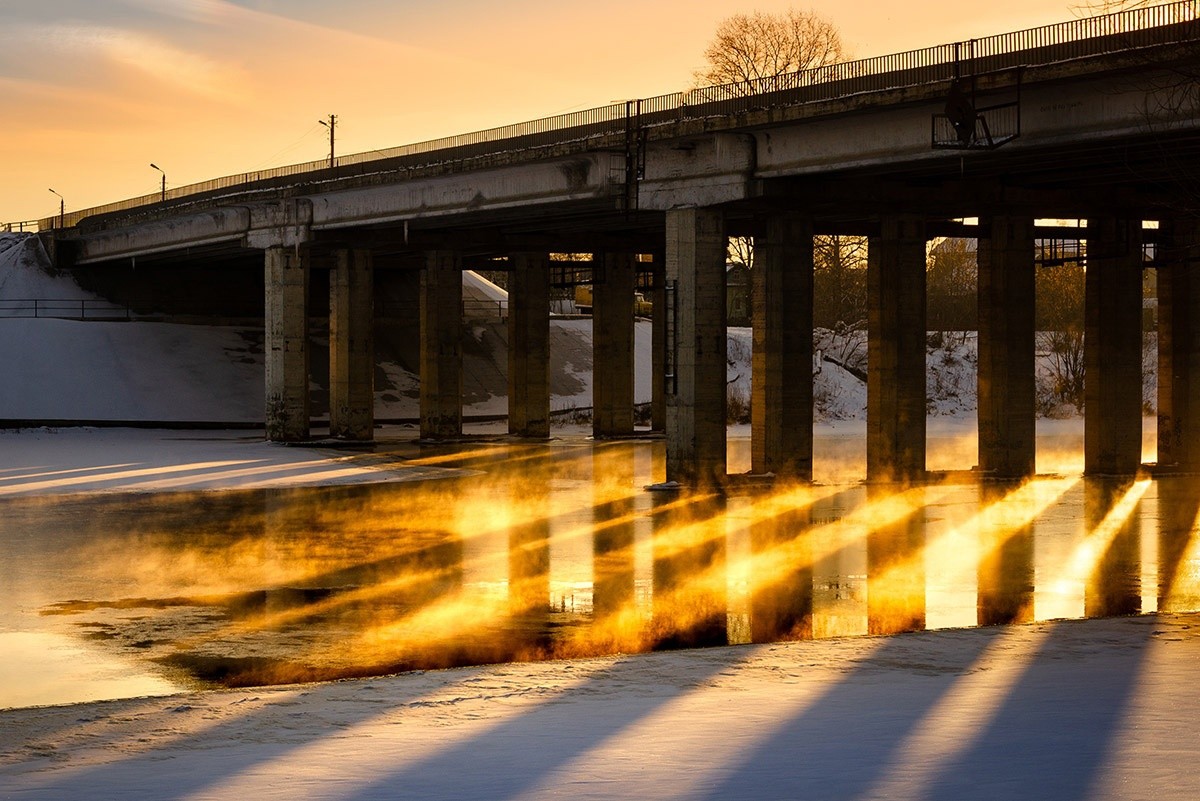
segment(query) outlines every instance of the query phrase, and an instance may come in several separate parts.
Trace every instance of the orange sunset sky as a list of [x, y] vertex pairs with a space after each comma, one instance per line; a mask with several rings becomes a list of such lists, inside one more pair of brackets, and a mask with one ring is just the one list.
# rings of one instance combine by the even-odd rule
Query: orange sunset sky
[[157, 191], [161, 176], [148, 165], [156, 162], [174, 187], [228, 174], [323, 158], [328, 153], [327, 132], [316, 120], [337, 113], [338, 154], [381, 148], [684, 89], [703, 62], [703, 50], [720, 19], [739, 11], [809, 8], [836, 24], [855, 58], [871, 56], [1072, 19], [1079, 14], [1072, 0], [1008, 0], [1003, 3], [972, 3], [959, 0], [815, 0], [808, 5], [776, 0], [649, 0], [391, 0], [0, 0], [0, 223], [56, 214], [60, 191], [69, 210]]

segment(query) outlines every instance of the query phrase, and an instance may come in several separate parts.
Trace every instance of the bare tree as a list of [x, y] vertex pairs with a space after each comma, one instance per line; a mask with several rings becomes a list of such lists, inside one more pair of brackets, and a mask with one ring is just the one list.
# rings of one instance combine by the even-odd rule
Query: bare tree
[[967, 331], [977, 329], [976, 299], [977, 281], [977, 260], [976, 245], [973, 240], [958, 238], [944, 238], [933, 242], [929, 252], [927, 262], [927, 313], [930, 331]]
[[838, 235], [821, 235], [814, 238], [814, 325], [831, 329], [856, 328], [866, 324], [866, 288], [867, 239], [863, 237]]
[[706, 68], [694, 74], [698, 82], [711, 85], [744, 83], [752, 86], [762, 79], [845, 60], [846, 54], [839, 32], [831, 23], [812, 12], [790, 9], [780, 14], [757, 12], [731, 15], [720, 23], [713, 39], [705, 50]]
[[[846, 52], [837, 29], [829, 22], [813, 13], [790, 9], [780, 14], [757, 12], [731, 15], [719, 24], [714, 37], [705, 50], [706, 68], [695, 73], [697, 83], [708, 85], [733, 85], [729, 91], [735, 95], [747, 95], [760, 91], [760, 80], [844, 60]], [[727, 256], [729, 262], [752, 268], [754, 259], [753, 241], [749, 238], [737, 237], [731, 239]]]
[[1092, 16], [1162, 4], [1163, 0], [1084, 0], [1077, 5], [1073, 6], [1074, 11], [1081, 16]]

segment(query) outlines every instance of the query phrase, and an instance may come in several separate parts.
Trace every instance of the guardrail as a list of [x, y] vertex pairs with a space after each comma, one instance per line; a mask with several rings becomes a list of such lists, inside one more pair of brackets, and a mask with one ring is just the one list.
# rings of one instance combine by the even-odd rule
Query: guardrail
[[[1194, 0], [1174, 2], [894, 54], [832, 64], [754, 81], [703, 87], [392, 148], [338, 157], [333, 167], [321, 160], [223, 177], [167, 190], [165, 203], [233, 188], [268, 188], [293, 183], [298, 176], [312, 182], [454, 162], [485, 155], [624, 134], [636, 129], [751, 110], [830, 100], [859, 93], [909, 87], [994, 71], [1200, 39]], [[164, 203], [161, 191], [41, 220], [40, 228], [71, 227], [88, 217]]]
[[0, 300], [0, 318], [53, 318], [79, 320], [130, 320], [134, 317], [129, 306], [96, 299], [14, 299], [12, 300]]
[[0, 223], [0, 232], [12, 233], [23, 232], [36, 232], [40, 230], [40, 220], [25, 221], [4, 223]]

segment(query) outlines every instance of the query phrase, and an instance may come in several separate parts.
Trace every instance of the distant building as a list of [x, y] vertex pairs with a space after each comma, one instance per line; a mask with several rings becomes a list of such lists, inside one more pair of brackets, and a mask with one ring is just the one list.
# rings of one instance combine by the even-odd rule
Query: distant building
[[742, 264], [735, 264], [729, 263], [727, 267], [727, 325], [732, 326], [751, 326], [751, 269]]

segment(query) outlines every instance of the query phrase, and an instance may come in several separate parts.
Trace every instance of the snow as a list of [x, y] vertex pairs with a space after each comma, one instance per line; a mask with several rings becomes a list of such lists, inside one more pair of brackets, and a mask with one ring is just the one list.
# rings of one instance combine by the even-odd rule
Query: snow
[[97, 296], [82, 289], [68, 276], [48, 266], [48, 260], [40, 241], [35, 235], [0, 233], [0, 301], [12, 301], [36, 298], [41, 299], [72, 300], [95, 300]]
[[508, 295], [506, 291], [494, 283], [474, 271], [465, 271], [463, 275], [463, 284], [464, 294], [474, 298], [498, 302], [507, 301]]
[[547, 799], [1011, 799], [1180, 800], [1198, 797], [1194, 733], [1200, 700], [1190, 689], [1200, 651], [1200, 615], [1157, 616], [791, 643], [451, 670], [297, 687], [212, 692], [0, 712], [0, 798], [28, 801], [76, 799]]

